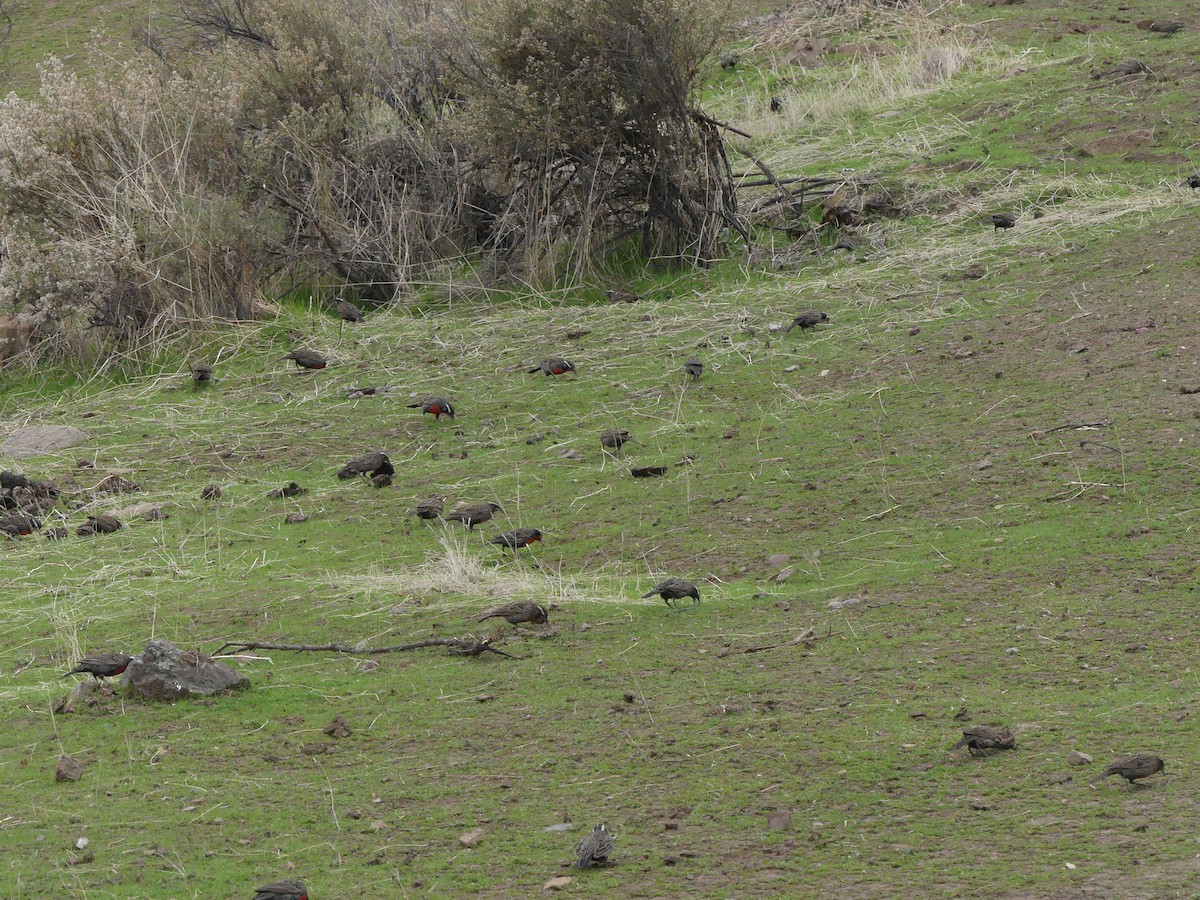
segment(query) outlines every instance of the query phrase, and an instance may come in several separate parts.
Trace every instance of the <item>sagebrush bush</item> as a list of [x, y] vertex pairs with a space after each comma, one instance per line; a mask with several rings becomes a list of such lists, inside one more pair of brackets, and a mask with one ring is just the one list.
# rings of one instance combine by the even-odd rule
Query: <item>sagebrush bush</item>
[[714, 0], [489, 0], [456, 8], [413, 0], [179, 0], [178, 30], [146, 37], [146, 51], [127, 63], [108, 62], [106, 75], [84, 82], [51, 61], [43, 70], [40, 96], [0, 102], [0, 306], [34, 325], [43, 353], [135, 345], [195, 320], [252, 318], [262, 300], [300, 283], [326, 284], [384, 304], [440, 267], [482, 257], [493, 271], [545, 278], [578, 277], [613, 247], [635, 241], [645, 255], [704, 260], [714, 256], [721, 231], [737, 221], [721, 136], [713, 122], [693, 108], [697, 73], [722, 36], [722, 7]]

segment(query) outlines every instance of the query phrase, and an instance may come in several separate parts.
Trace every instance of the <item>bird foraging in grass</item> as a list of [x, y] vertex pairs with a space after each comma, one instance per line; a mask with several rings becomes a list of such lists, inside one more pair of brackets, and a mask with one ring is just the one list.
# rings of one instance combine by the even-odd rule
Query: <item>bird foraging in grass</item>
[[358, 306], [344, 299], [339, 299], [335, 307], [340, 319], [343, 323], [347, 322], [356, 324], [365, 322], [365, 318]]
[[256, 889], [256, 893], [253, 900], [308, 900], [308, 896], [303, 882], [296, 880], [289, 879], [272, 883]]
[[614, 429], [603, 430], [600, 437], [600, 441], [603, 448], [619, 451], [624, 444], [633, 440], [627, 429]]
[[192, 365], [191, 369], [192, 381], [197, 384], [212, 382], [213, 378], [213, 366], [203, 363], [197, 363]]
[[87, 517], [87, 521], [77, 528], [77, 535], [82, 536], [88, 536], [96, 534], [110, 534], [120, 530], [123, 526], [119, 519], [114, 516], [106, 514], [98, 514]]
[[99, 654], [81, 659], [72, 670], [60, 677], [64, 678], [76, 674], [91, 674], [95, 680], [117, 676], [125, 672], [133, 657], [123, 654]]
[[422, 414], [428, 413], [434, 415], [436, 420], [445, 415], [452, 419], [455, 417], [455, 412], [453, 407], [449, 401], [441, 397], [432, 397], [406, 405], [406, 408], [415, 409], [420, 409]]
[[327, 359], [320, 354], [306, 349], [299, 349], [284, 356], [282, 360], [290, 360], [294, 361], [299, 369], [310, 370], [317, 370], [324, 369], [327, 365]]
[[503, 511], [498, 503], [490, 502], [475, 504], [459, 504], [445, 517], [450, 520], [462, 522], [471, 530], [477, 525], [491, 520], [496, 512]]
[[27, 536], [41, 529], [41, 520], [34, 516], [18, 512], [13, 512], [0, 517], [0, 533], [12, 538]]
[[602, 292], [610, 303], [636, 303], [643, 299], [641, 295], [632, 292], [617, 290], [606, 290]]
[[548, 376], [556, 376], [570, 373], [574, 374], [577, 371], [575, 365], [567, 359], [560, 357], [549, 357], [537, 365], [527, 371], [530, 374], [541, 372]]
[[1009, 750], [1015, 746], [1015, 738], [1010, 730], [1006, 727], [994, 728], [984, 725], [978, 725], [964, 729], [962, 738], [952, 747], [951, 751], [957, 750], [965, 746], [973, 756], [979, 753], [986, 755], [986, 750]]
[[544, 607], [531, 601], [518, 601], [492, 608], [480, 616], [477, 621], [482, 622], [491, 618], [502, 618], [515, 627], [526, 623], [539, 624], [544, 624], [548, 622], [548, 613]]
[[412, 513], [421, 519], [430, 520], [434, 520], [441, 517], [444, 507], [444, 497], [440, 496], [435, 496], [419, 501]]
[[1185, 182], [1186, 186], [1194, 190], [1200, 187], [1200, 171], [1189, 175]]
[[647, 599], [657, 593], [669, 606], [674, 606], [674, 601], [687, 597], [692, 598], [695, 603], [700, 603], [699, 590], [695, 584], [680, 578], [672, 577], [663, 581], [642, 596], [641, 599]]
[[1165, 764], [1163, 759], [1156, 755], [1148, 753], [1138, 753], [1131, 756], [1123, 757], [1116, 760], [1104, 769], [1102, 773], [1091, 779], [1088, 784], [1093, 784], [1113, 775], [1117, 775], [1126, 779], [1127, 783], [1131, 785], [1142, 779], [1159, 772], [1165, 773]]
[[497, 545], [504, 549], [510, 549], [514, 551], [522, 547], [529, 547], [532, 543], [542, 541], [542, 534], [538, 528], [519, 528], [505, 532], [490, 540], [489, 543]]
[[367, 453], [348, 462], [338, 473], [337, 478], [344, 480], [369, 474], [372, 478], [379, 476], [392, 476], [395, 471], [387, 455], [380, 451]]
[[990, 220], [994, 227], [994, 231], [1014, 228], [1017, 221], [1015, 215], [1008, 213], [995, 213], [990, 216]]
[[812, 328], [823, 322], [830, 321], [827, 314], [818, 310], [808, 310], [795, 317], [793, 321], [784, 331], [785, 334], [798, 327], [803, 331]]
[[576, 859], [574, 867], [581, 869], [588, 869], [593, 865], [605, 865], [614, 849], [614, 842], [613, 837], [604, 824], [598, 825], [579, 842], [575, 849]]
[[704, 368], [704, 364], [700, 359], [690, 358], [683, 365], [684, 372], [690, 377], [692, 381], [698, 381], [703, 373]]

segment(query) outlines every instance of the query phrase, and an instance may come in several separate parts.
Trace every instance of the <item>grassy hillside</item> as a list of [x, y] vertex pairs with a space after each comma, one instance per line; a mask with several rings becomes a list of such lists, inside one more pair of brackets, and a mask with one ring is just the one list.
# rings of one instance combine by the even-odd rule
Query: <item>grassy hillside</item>
[[167, 4], [149, 0], [48, 0], [40, 3], [17, 3], [6, 9], [13, 25], [0, 53], [0, 77], [5, 95], [11, 90], [25, 96], [35, 93], [38, 85], [37, 67], [49, 54], [62, 58], [70, 70], [85, 73], [93, 71], [95, 64], [90, 46], [95, 33], [103, 33], [103, 43], [120, 56], [117, 44], [130, 45], [134, 31], [146, 29]]
[[[0, 826], [9, 861], [0, 873], [3, 897], [239, 897], [280, 876], [304, 877], [313, 896], [536, 896], [551, 876], [574, 876], [564, 895], [1187, 897], [1195, 881], [1196, 673], [1195, 475], [1199, 388], [1195, 198], [1187, 188], [1200, 20], [1164, 7], [1193, 28], [1165, 38], [1137, 28], [1117, 3], [1033, 4], [941, 8], [933, 22], [873, 19], [833, 38], [888, 48], [873, 65], [836, 52], [811, 71], [783, 65], [780, 33], [747, 36], [737, 68], [713, 71], [707, 109], [756, 136], [740, 144], [781, 176], [873, 173], [901, 213], [857, 228], [853, 250], [806, 242], [699, 271], [633, 279], [645, 301], [609, 306], [595, 288], [564, 295], [436, 291], [343, 330], [327, 311], [284, 303], [275, 322], [217, 333], [167, 370], [124, 381], [0, 374], [0, 426], [71, 423], [91, 432], [84, 446], [18, 463], [70, 492], [61, 524], [151, 501], [166, 515], [96, 538], [27, 538], [0, 546], [4, 632], [0, 692], [7, 711], [0, 770], [11, 791]], [[70, 714], [51, 711], [69, 686], [58, 678], [81, 652], [141, 649], [152, 636], [211, 652], [229, 639], [380, 646], [471, 632], [522, 658], [454, 659], [435, 650], [376, 656], [257, 652], [234, 661], [253, 687], [212, 701], [150, 706], [116, 691]], [[475, 532], [411, 517], [414, 502], [429, 495], [500, 502], [504, 514]], [[1142, 750], [1164, 755], [1168, 772], [1140, 788], [1086, 782], [1115, 756]], [[504, 598], [532, 598], [550, 607], [550, 628], [525, 634], [475, 617]], [[986, 758], [947, 752], [967, 724], [1011, 725], [1018, 748]], [[617, 835], [612, 868], [564, 870], [583, 831], [601, 821]], [[352, 454], [383, 448], [398, 468], [391, 488], [333, 477]], [[680, 612], [639, 596], [666, 574], [698, 582], [703, 603]], [[539, 526], [546, 541], [515, 559], [482, 542], [509, 526]], [[404, 405], [434, 392], [453, 399], [459, 416], [435, 422]], [[298, 374], [279, 359], [296, 345], [327, 353], [329, 369]], [[552, 352], [575, 361], [579, 377], [547, 378], [524, 371]], [[91, 491], [110, 470], [139, 482], [142, 492], [113, 498]], [[600, 452], [599, 431], [624, 426], [638, 440], [616, 458]], [[813, 306], [832, 320], [810, 332], [772, 330]], [[196, 391], [185, 373], [193, 359], [215, 362], [217, 383]], [[60, 752], [88, 765], [79, 783], [53, 781]], [[1154, 76], [1092, 78], [1135, 56]], [[286, 501], [265, 496], [293, 479], [309, 492]], [[634, 480], [629, 466], [662, 463], [666, 477]], [[695, 385], [679, 369], [690, 355], [707, 363]], [[338, 740], [321, 731], [338, 714], [353, 732]], [[1016, 228], [993, 231], [993, 211], [1014, 211]], [[391, 392], [352, 399], [348, 387], [391, 387]], [[486, 834], [473, 850], [457, 839], [476, 827]], [[1092, 755], [1094, 765], [1070, 767], [1071, 749]], [[210, 482], [223, 488], [219, 502], [198, 499]]]

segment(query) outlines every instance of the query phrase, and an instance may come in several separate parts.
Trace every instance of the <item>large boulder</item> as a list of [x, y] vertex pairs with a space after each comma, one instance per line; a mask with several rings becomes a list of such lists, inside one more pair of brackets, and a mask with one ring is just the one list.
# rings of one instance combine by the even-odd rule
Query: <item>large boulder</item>
[[75, 446], [87, 440], [90, 436], [87, 432], [70, 426], [51, 425], [49, 426], [30, 426], [18, 428], [11, 432], [0, 446], [0, 451], [15, 459], [26, 458]]
[[230, 667], [196, 651], [183, 651], [163, 639], [151, 639], [140, 656], [130, 663], [123, 676], [123, 682], [128, 684], [134, 692], [147, 699], [169, 701], [194, 696], [202, 696], [247, 687], [250, 681]]

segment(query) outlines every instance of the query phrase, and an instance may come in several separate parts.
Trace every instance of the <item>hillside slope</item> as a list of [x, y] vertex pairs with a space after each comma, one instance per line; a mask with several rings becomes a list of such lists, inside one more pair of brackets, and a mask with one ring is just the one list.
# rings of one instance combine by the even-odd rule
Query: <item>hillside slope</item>
[[[1200, 399], [1196, 198], [1187, 187], [1200, 19], [1168, 38], [1138, 28], [1116, 3], [940, 7], [934, 17], [845, 19], [814, 35], [889, 49], [871, 64], [829, 51], [813, 70], [782, 65], [785, 49], [816, 26], [787, 19], [747, 33], [736, 68], [714, 68], [705, 107], [755, 136], [741, 144], [780, 176], [871, 175], [892, 211], [852, 227], [851, 249], [792, 239], [702, 272], [635, 278], [642, 302], [607, 305], [598, 291], [465, 293], [448, 286], [344, 329], [327, 310], [281, 305], [277, 322], [213, 333], [173, 370], [123, 382], [4, 374], [0, 427], [65, 423], [92, 434], [73, 450], [9, 463], [68, 492], [49, 527], [149, 501], [165, 514], [106, 536], [8, 540], [0, 550], [5, 635], [0, 693], [8, 709], [0, 772], [18, 791], [6, 808], [3, 896], [229, 897], [280, 877], [304, 877], [312, 896], [535, 896], [551, 876], [573, 876], [564, 893], [624, 896], [1186, 896], [1194, 880], [1196, 577], [1192, 538]], [[252, 680], [249, 692], [158, 707], [113, 692], [69, 714], [50, 711], [68, 689], [58, 678], [82, 652], [141, 649], [154, 636], [211, 652], [231, 639], [382, 646], [472, 632], [513, 655], [247, 653], [233, 663]], [[409, 510], [428, 495], [501, 504], [497, 520], [475, 530], [414, 518]], [[1141, 787], [1086, 782], [1115, 756], [1145, 750], [1165, 756], [1166, 772]], [[972, 722], [1012, 726], [1018, 747], [984, 758], [946, 751]], [[599, 821], [617, 835], [611, 868], [566, 871], [575, 841]], [[550, 627], [524, 633], [478, 615], [508, 597], [550, 606]], [[389, 488], [334, 477], [351, 455], [385, 449], [398, 470]], [[679, 611], [639, 597], [667, 574], [697, 581], [703, 602]], [[509, 526], [540, 527], [545, 541], [514, 557], [484, 542]], [[298, 345], [326, 353], [329, 369], [297, 373], [279, 358]], [[435, 421], [406, 405], [432, 393], [451, 398], [458, 416]], [[552, 353], [572, 359], [578, 376], [547, 377], [525, 371]], [[139, 483], [141, 492], [113, 497], [94, 490], [114, 470]], [[599, 432], [617, 426], [637, 439], [616, 455], [601, 452]], [[79, 783], [54, 783], [60, 752], [87, 764]], [[830, 316], [813, 330], [773, 328], [812, 307]], [[215, 364], [216, 383], [197, 390], [185, 373], [200, 358]], [[1153, 75], [1106, 76], [1128, 58], [1142, 59]], [[288, 500], [265, 496], [293, 479], [309, 491]], [[694, 355], [707, 367], [695, 384], [679, 368]], [[340, 740], [321, 731], [338, 714], [351, 726]], [[992, 212], [1015, 212], [1016, 228], [993, 229]], [[633, 479], [630, 467], [654, 464], [665, 477]], [[457, 839], [477, 827], [483, 842], [468, 850]], [[1071, 749], [1090, 754], [1093, 765], [1069, 766]]]

